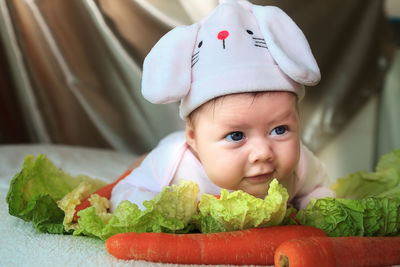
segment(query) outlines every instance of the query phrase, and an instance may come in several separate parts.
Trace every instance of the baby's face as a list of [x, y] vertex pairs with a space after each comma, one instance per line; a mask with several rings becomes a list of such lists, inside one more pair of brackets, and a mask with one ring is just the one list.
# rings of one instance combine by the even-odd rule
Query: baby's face
[[213, 106], [201, 108], [193, 121], [188, 121], [186, 130], [187, 142], [204, 167], [205, 171], [212, 182], [220, 187], [233, 190], [241, 190], [258, 197], [264, 197], [273, 178], [281, 180], [286, 178], [292, 174], [298, 163], [300, 142], [299, 133], [299, 117], [296, 105], [296, 98], [293, 94], [284, 92], [260, 93], [256, 97], [252, 94], [239, 94], [226, 96], [220, 101], [215, 102]]

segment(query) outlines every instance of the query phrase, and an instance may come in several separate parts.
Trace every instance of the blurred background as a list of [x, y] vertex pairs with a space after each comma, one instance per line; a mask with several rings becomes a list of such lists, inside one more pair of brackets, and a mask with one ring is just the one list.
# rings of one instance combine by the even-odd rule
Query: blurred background
[[[165, 134], [184, 128], [184, 122], [178, 117], [177, 104], [153, 105], [143, 99], [140, 92], [141, 68], [145, 56], [162, 35], [177, 25], [191, 24], [201, 19], [217, 5], [218, 0], [0, 0], [0, 145], [19, 144], [58, 144], [80, 147], [106, 148], [137, 155], [150, 151]], [[298, 1], [290, 0], [260, 1], [252, 0], [254, 4], [279, 6], [298, 24], [305, 34], [321, 69], [322, 81], [318, 86], [307, 88], [305, 100], [301, 104], [301, 114], [303, 121], [302, 139], [304, 143], [326, 163], [329, 175], [336, 178], [357, 170], [372, 171], [381, 155], [400, 147], [400, 58], [399, 49], [400, 1], [396, 0], [319, 0]]]

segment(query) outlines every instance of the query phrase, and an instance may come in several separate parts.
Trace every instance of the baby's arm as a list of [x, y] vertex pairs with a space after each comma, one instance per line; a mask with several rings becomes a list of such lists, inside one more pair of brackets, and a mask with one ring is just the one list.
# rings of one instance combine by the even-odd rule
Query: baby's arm
[[[111, 211], [114, 212], [117, 206], [120, 202], [124, 200], [128, 200], [133, 203], [137, 205], [140, 209], [144, 209], [143, 205], [143, 201], [153, 199], [159, 192], [154, 192], [137, 185], [128, 180], [132, 178], [131, 176], [136, 174], [132, 173], [137, 171], [138, 167], [140, 167], [146, 158], [150, 153], [146, 153], [136, 158], [128, 167], [127, 172], [130, 171], [130, 173], [123, 179], [117, 183], [112, 192], [111, 199]], [[144, 178], [143, 176], [140, 178]]]
[[184, 132], [178, 132], [170, 135], [165, 138], [149, 153], [141, 156], [134, 160], [128, 169], [134, 170], [122, 180], [116, 184], [111, 195], [111, 209], [113, 212], [120, 202], [124, 200], [128, 200], [133, 203], [138, 205], [140, 209], [143, 208], [142, 201], [152, 199], [156, 197], [163, 187], [169, 185], [185, 150], [185, 137]]

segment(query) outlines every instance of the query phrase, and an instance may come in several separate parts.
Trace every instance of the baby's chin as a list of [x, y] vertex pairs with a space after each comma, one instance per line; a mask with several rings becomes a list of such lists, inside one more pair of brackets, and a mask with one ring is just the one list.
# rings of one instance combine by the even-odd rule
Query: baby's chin
[[263, 193], [265, 194], [250, 194], [253, 195], [255, 197], [262, 199], [264, 199], [266, 197], [267, 193]]
[[240, 189], [243, 191], [255, 197], [259, 198], [264, 199], [267, 194], [269, 187], [269, 183], [263, 186], [259, 185], [258, 184], [257, 188], [248, 188]]

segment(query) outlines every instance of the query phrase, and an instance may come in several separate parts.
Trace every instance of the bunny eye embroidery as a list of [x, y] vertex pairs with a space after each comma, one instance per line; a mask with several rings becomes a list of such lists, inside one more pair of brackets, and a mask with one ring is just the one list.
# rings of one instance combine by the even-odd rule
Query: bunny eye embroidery
[[255, 34], [250, 30], [246, 30], [247, 33], [252, 36], [252, 38], [254, 41], [254, 46], [268, 49], [268, 47], [267, 46], [264, 38], [260, 38], [253, 36]]
[[[198, 62], [199, 58], [199, 56], [200, 50], [199, 50], [194, 54], [193, 53], [192, 58], [191, 60], [192, 64], [191, 67], [192, 67]], [[200, 41], [197, 46], [199, 48], [203, 45], [203, 41]]]

